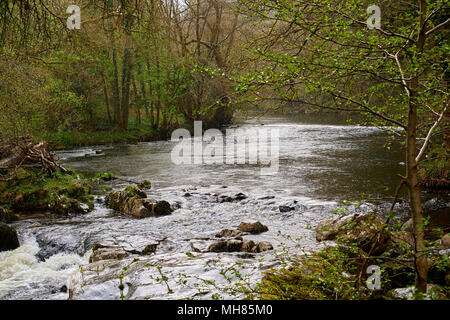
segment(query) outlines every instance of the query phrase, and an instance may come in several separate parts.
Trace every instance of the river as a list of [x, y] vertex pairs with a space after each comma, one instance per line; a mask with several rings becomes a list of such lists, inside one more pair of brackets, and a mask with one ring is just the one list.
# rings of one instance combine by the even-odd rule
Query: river
[[[220, 293], [225, 298], [239, 298], [239, 295], [222, 294], [216, 287], [227, 284], [222, 271], [237, 265], [250, 282], [257, 282], [261, 277], [261, 272], [276, 265], [279, 258], [275, 255], [284, 248], [290, 252], [318, 249], [321, 245], [316, 242], [313, 229], [318, 222], [333, 215], [331, 211], [342, 199], [358, 199], [361, 194], [370, 194], [378, 199], [391, 195], [399, 179], [395, 175], [403, 170], [402, 153], [389, 151], [383, 145], [387, 137], [378, 128], [348, 125], [339, 121], [323, 121], [284, 116], [250, 119], [240, 124], [240, 128], [279, 130], [279, 167], [277, 175], [261, 176], [259, 165], [200, 164], [174, 165], [170, 156], [175, 144], [168, 141], [148, 142], [132, 145], [120, 144], [82, 148], [58, 152], [63, 164], [86, 174], [108, 170], [135, 182], [146, 178], [152, 182], [152, 188], [147, 191], [149, 197], [166, 200], [177, 208], [171, 215], [138, 220], [123, 216], [104, 207], [104, 194], [97, 194], [94, 211], [85, 215], [58, 217], [46, 214], [27, 217], [12, 224], [19, 233], [21, 246], [13, 251], [0, 253], [0, 299], [68, 299], [72, 276], [88, 264], [91, 247], [96, 241], [113, 238], [122, 241], [150, 239], [159, 243], [156, 253], [150, 257], [145, 268], [141, 265], [125, 276], [129, 287], [123, 295], [128, 299], [214, 298]], [[259, 221], [268, 226], [269, 232], [244, 238], [271, 242], [276, 250], [253, 255], [234, 253], [214, 253], [194, 252], [203, 250], [211, 243], [215, 233], [225, 228], [234, 229], [241, 221]], [[111, 277], [78, 291], [75, 299], [120, 299], [117, 277]], [[246, 194], [242, 201], [220, 202], [221, 196], [232, 196], [238, 193]], [[218, 283], [213, 289], [203, 286], [201, 290], [193, 283], [206, 279]], [[122, 180], [116, 180], [108, 184], [115, 189], [128, 185]], [[168, 280], [167, 284], [156, 279], [162, 269]], [[281, 213], [280, 206], [291, 207], [291, 211]], [[363, 205], [357, 210], [369, 210], [371, 205]], [[179, 279], [189, 279], [183, 283]]]

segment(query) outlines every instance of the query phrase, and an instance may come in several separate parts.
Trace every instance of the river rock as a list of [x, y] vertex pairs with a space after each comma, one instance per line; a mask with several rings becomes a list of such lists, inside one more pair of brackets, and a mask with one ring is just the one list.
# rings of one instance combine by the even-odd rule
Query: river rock
[[396, 258], [405, 254], [414, 247], [414, 238], [412, 232], [402, 231], [395, 231], [390, 234], [390, 238], [387, 244], [386, 250], [385, 251], [388, 257], [392, 258]]
[[148, 180], [144, 180], [140, 181], [137, 185], [137, 187], [143, 190], [148, 189], [152, 188], [151, 187], [151, 182]]
[[244, 241], [242, 245], [242, 249], [241, 251], [256, 253], [259, 253], [264, 251], [273, 250], [273, 246], [268, 242], [260, 242], [256, 243], [250, 240], [246, 241]]
[[287, 201], [278, 206], [278, 210], [282, 213], [287, 213], [293, 211], [299, 212], [303, 212], [308, 209], [307, 208], [306, 206], [299, 203], [298, 202], [297, 200], [291, 200]]
[[[388, 247], [384, 254], [393, 259], [388, 259], [379, 266], [387, 272], [392, 287], [402, 288], [414, 282], [414, 265], [410, 253], [414, 246], [414, 238], [412, 232], [402, 231], [392, 232]], [[435, 253], [430, 253], [427, 258], [428, 266], [428, 281], [439, 285], [446, 286], [447, 281], [446, 277], [450, 272], [450, 266], [442, 262], [441, 252], [446, 250], [442, 250]], [[444, 255], [449, 253], [442, 252]]]
[[283, 206], [279, 206], [279, 211], [283, 213], [295, 210], [295, 208], [294, 207], [282, 205]]
[[139, 187], [127, 187], [125, 190], [112, 192], [107, 196], [106, 201], [107, 207], [111, 208], [124, 214], [133, 216], [137, 218], [143, 218], [153, 216], [159, 216], [171, 214], [173, 210], [168, 202], [163, 200], [159, 201], [147, 198], [147, 195]]
[[241, 222], [239, 226], [238, 225], [238, 230], [244, 232], [248, 232], [252, 234], [257, 234], [268, 231], [268, 227], [264, 225], [258, 221], [258, 222], [253, 223]]
[[0, 222], [0, 252], [2, 251], [6, 251], [13, 250], [19, 247], [20, 245], [17, 233], [15, 229], [2, 222]]
[[265, 251], [272, 250], [273, 246], [267, 242], [260, 242], [256, 243], [251, 240], [246, 241], [238, 240], [221, 240], [210, 245], [207, 250], [209, 252], [246, 252], [257, 253]]
[[267, 242], [258, 242], [257, 245], [257, 252], [261, 252], [266, 251], [273, 250], [273, 247], [271, 243]]
[[120, 248], [118, 248], [100, 247], [95, 250], [93, 250], [93, 252], [89, 259], [90, 264], [91, 263], [103, 260], [107, 260], [111, 259], [120, 260], [129, 256], [131, 254], [127, 252]]
[[233, 238], [238, 237], [242, 235], [242, 232], [241, 232], [237, 230], [224, 229], [217, 233], [216, 233], [215, 237], [221, 238], [222, 237], [229, 237]]
[[220, 203], [227, 202], [238, 202], [243, 200], [247, 198], [248, 197], [244, 194], [242, 193], [238, 193], [233, 196], [228, 196], [224, 195], [220, 196], [218, 200]]
[[36, 256], [40, 261], [44, 261], [50, 257], [56, 254], [61, 253], [75, 253], [81, 255], [85, 254], [86, 248], [84, 244], [85, 238], [83, 235], [69, 232], [63, 234], [56, 232], [49, 231], [43, 232], [36, 234], [36, 240], [39, 245], [40, 249]]
[[372, 213], [356, 213], [349, 215], [340, 217], [320, 222], [316, 229], [316, 237], [317, 241], [334, 240], [339, 236], [340, 238], [354, 243], [358, 243], [358, 246], [366, 252], [370, 251], [374, 254], [378, 254], [384, 252], [388, 246], [390, 237], [388, 231], [385, 230], [383, 221]]
[[[215, 267], [216, 263], [226, 268], [235, 266], [235, 257], [219, 256], [211, 254], [200, 254], [197, 258], [187, 259], [185, 252], [158, 252], [158, 254], [136, 258], [132, 255], [121, 260], [113, 259], [103, 260], [80, 266], [78, 270], [74, 271], [69, 282], [69, 299], [76, 300], [122, 300], [156, 300], [167, 299], [168, 295], [172, 299], [198, 299], [198, 289], [193, 283], [204, 283], [200, 280], [189, 281], [190, 275], [204, 279], [213, 280], [215, 286], [225, 287], [229, 285], [227, 278], [222, 275], [222, 267]], [[188, 275], [188, 284], [180, 281], [182, 275]], [[206, 262], [212, 263], [212, 267], [206, 266]], [[163, 275], [166, 281], [158, 281]], [[124, 290], [119, 290], [122, 284]], [[211, 287], [212, 293], [216, 290]], [[260, 263], [253, 261], [255, 265]], [[251, 275], [256, 279], [257, 275]]]
[[211, 244], [206, 251], [211, 252], [234, 252], [241, 251], [242, 247], [242, 241], [238, 240], [223, 240]]
[[132, 254], [143, 255], [148, 255], [156, 252], [159, 241], [155, 239], [149, 239], [148, 237], [140, 236], [119, 236], [116, 237], [99, 241], [94, 244], [92, 249], [93, 253], [90, 258], [91, 263], [96, 261], [112, 259], [120, 260], [129, 256]]

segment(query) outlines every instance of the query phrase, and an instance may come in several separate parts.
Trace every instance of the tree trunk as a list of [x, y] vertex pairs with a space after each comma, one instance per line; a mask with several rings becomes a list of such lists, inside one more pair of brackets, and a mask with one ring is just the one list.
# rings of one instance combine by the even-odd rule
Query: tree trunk
[[120, 103], [119, 82], [118, 67], [117, 58], [117, 54], [115, 49], [113, 49], [112, 53], [113, 63], [114, 69], [113, 74], [112, 95], [114, 108], [113, 119], [116, 125], [119, 125], [120, 119]]
[[103, 79], [104, 83], [103, 88], [105, 99], [106, 108], [109, 124], [110, 125], [114, 124], [113, 123], [112, 116], [111, 118], [110, 105], [110, 101], [108, 91], [106, 78], [103, 75]]
[[156, 115], [155, 128], [158, 129], [159, 127], [160, 119], [161, 101], [161, 97], [160, 74], [160, 69], [159, 58], [157, 58], [156, 65], [157, 78], [156, 95], [157, 100], [156, 103]]
[[[417, 91], [419, 84], [418, 75], [411, 80], [409, 95], [409, 105], [406, 144], [406, 179], [409, 195], [409, 201], [413, 224], [414, 248], [414, 264], [416, 276], [415, 286], [417, 291], [422, 293], [426, 293], [427, 289], [428, 267], [424, 237], [424, 223], [420, 195], [420, 190], [417, 172], [418, 170], [416, 159], [416, 153], [417, 107], [418, 106]], [[426, 39], [426, 31], [424, 27], [426, 14], [426, 0], [419, 0], [420, 16], [419, 33], [416, 45], [420, 55], [423, 51]]]
[[136, 123], [137, 125], [141, 125], [141, 108], [142, 100], [140, 95], [137, 89], [136, 80], [134, 76], [132, 74], [132, 79], [131, 81], [133, 86], [134, 98], [134, 105], [136, 106], [136, 110], [137, 114]]
[[[142, 97], [142, 101], [144, 108], [146, 117], [150, 120], [150, 116], [148, 106], [148, 98], [145, 85], [145, 80], [141, 78], [140, 79], [141, 93]], [[138, 74], [139, 75], [141, 75], [141, 72], [139, 67]]]
[[414, 101], [411, 101], [409, 109], [406, 143], [406, 178], [409, 194], [409, 201], [413, 223], [414, 249], [414, 263], [416, 275], [416, 280], [415, 284], [416, 288], [419, 292], [426, 293], [427, 285], [428, 264], [425, 250], [424, 233], [424, 227], [423, 214], [421, 205], [419, 181], [418, 181], [416, 157], [416, 138], [417, 116], [417, 108]]
[[121, 111], [120, 128], [123, 130], [127, 130], [128, 127], [129, 109], [130, 82], [131, 70], [131, 54], [128, 48], [125, 48], [124, 51], [123, 60], [122, 83], [122, 90]]
[[154, 110], [153, 89], [151, 81], [149, 84], [149, 96], [151, 100], [150, 103], [150, 123], [152, 128], [156, 127], [155, 126], [154, 114]]

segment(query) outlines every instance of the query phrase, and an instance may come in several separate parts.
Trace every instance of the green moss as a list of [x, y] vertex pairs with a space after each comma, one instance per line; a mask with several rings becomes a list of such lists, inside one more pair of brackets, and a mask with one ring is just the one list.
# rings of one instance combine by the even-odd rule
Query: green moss
[[288, 265], [280, 269], [267, 271], [264, 276], [256, 291], [259, 293], [259, 298], [263, 300], [320, 300], [324, 299], [329, 300], [370, 299], [381, 297], [384, 292], [367, 290], [365, 283], [367, 275], [365, 275], [360, 280], [359, 275], [360, 265], [363, 260], [355, 258], [359, 256], [364, 259], [364, 253], [358, 250], [358, 254], [355, 254], [353, 248], [331, 247], [291, 261]]
[[98, 179], [104, 181], [110, 181], [114, 179], [115, 179], [115, 177], [114, 173], [105, 171], [107, 172], [98, 173], [95, 175], [95, 179]]
[[151, 186], [151, 182], [148, 180], [144, 180], [140, 182], [137, 186], [141, 189], [149, 189]]
[[21, 169], [20, 176], [8, 182], [0, 194], [0, 204], [16, 212], [32, 210], [48, 210], [57, 213], [66, 214], [70, 212], [85, 212], [93, 209], [93, 198], [90, 194], [91, 186], [86, 179], [77, 174], [57, 172], [51, 175], [44, 173], [38, 169]]
[[142, 198], [146, 198], [146, 194], [140, 188], [136, 186], [127, 186], [124, 191], [127, 193], [127, 197], [129, 198], [136, 197]]

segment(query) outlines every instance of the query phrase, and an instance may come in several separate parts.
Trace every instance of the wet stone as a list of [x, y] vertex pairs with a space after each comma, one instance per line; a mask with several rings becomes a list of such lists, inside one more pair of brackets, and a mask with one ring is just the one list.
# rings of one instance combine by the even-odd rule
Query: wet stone
[[238, 225], [238, 230], [243, 232], [247, 232], [253, 234], [257, 234], [268, 231], [268, 227], [264, 225], [258, 221], [258, 222], [253, 223], [241, 222], [239, 226]]
[[2, 251], [6, 251], [15, 249], [20, 246], [17, 233], [15, 229], [11, 227], [4, 223], [0, 222], [0, 252]]

